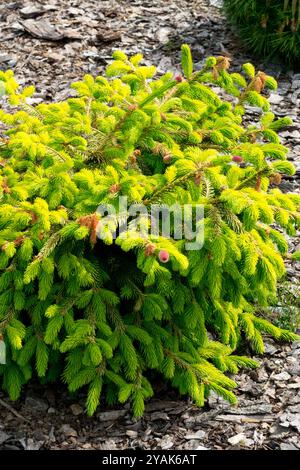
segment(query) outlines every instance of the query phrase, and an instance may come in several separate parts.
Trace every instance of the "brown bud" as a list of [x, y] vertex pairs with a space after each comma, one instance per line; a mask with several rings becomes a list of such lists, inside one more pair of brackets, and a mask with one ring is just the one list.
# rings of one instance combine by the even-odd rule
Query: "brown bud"
[[2, 182], [2, 186], [3, 190], [4, 193], [9, 194], [11, 193], [11, 189], [9, 187], [7, 183], [7, 178], [4, 178]]
[[130, 154], [129, 161], [131, 165], [134, 165], [135, 164], [137, 160], [135, 155], [133, 153], [131, 156]]
[[276, 173], [270, 177], [270, 184], [277, 185], [279, 185], [281, 183], [282, 179], [282, 177], [280, 173]]
[[163, 156], [163, 162], [167, 164], [168, 163], [170, 163], [171, 159], [171, 154], [167, 153]]
[[131, 111], [133, 111], [137, 109], [138, 107], [138, 105], [136, 104], [132, 104], [128, 106], [128, 110]]
[[160, 143], [156, 143], [153, 149], [153, 153], [156, 154], [163, 154], [164, 150], [164, 148], [162, 144]]
[[25, 236], [21, 236], [16, 239], [14, 241], [15, 246], [17, 247], [21, 245], [25, 239]]
[[194, 181], [195, 185], [198, 186], [200, 185], [201, 181], [201, 173], [197, 173], [195, 176]]
[[267, 77], [265, 73], [261, 72], [258, 72], [256, 76], [253, 78], [252, 83], [252, 89], [253, 89], [259, 93], [264, 89], [265, 85], [266, 77]]
[[31, 218], [31, 222], [33, 225], [36, 221], [37, 223], [38, 218], [37, 214], [36, 214], [32, 211], [28, 211], [29, 215], [30, 214]]
[[91, 215], [86, 215], [88, 216], [83, 216], [78, 219], [78, 223], [82, 226], [84, 226], [88, 228], [91, 228]]
[[114, 184], [109, 188], [109, 192], [112, 194], [116, 194], [120, 189], [120, 185], [118, 184]]
[[229, 58], [224, 56], [219, 56], [221, 57], [217, 57], [216, 69], [219, 71], [223, 70], [227, 70], [230, 66], [230, 60]]
[[148, 243], [145, 248], [144, 252], [145, 256], [148, 256], [146, 257], [153, 255], [155, 252], [156, 248], [155, 244], [151, 243]]
[[256, 191], [260, 192], [259, 191], [261, 190], [261, 182], [262, 180], [260, 175], [257, 179], [255, 187]]
[[219, 77], [219, 72], [217, 68], [217, 67], [214, 66], [212, 69], [212, 75], [214, 80], [217, 80]]
[[6, 137], [0, 137], [0, 142], [3, 146], [4, 145], [8, 144], [9, 140], [9, 138], [5, 136]]
[[90, 240], [92, 244], [95, 244], [97, 239], [97, 228], [99, 220], [99, 217], [96, 213], [87, 216], [84, 216], [78, 219], [78, 223], [82, 226], [83, 226], [87, 227], [90, 231]]

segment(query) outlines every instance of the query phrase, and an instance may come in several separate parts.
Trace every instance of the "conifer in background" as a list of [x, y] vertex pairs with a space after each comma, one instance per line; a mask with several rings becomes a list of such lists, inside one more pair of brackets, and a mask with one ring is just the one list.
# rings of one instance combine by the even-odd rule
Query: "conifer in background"
[[224, 5], [228, 20], [235, 28], [250, 52], [269, 59], [272, 57], [278, 57], [289, 65], [300, 66], [300, 0], [224, 0]]
[[[291, 123], [288, 118], [276, 119], [262, 90], [277, 88], [274, 79], [246, 63], [241, 74], [229, 72], [229, 60], [223, 57], [209, 57], [202, 71], [194, 71], [190, 50], [185, 44], [182, 48], [183, 76], [174, 77], [171, 72], [155, 79], [156, 67], [140, 65], [141, 54], [129, 58], [118, 50], [103, 76], [85, 76], [83, 81], [72, 84], [78, 96], [59, 103], [29, 106], [25, 99], [35, 91], [30, 87], [21, 90], [10, 71], [0, 73], [1, 87], [13, 108], [11, 113], [0, 110], [1, 126], [7, 129], [0, 142], [0, 335], [6, 346], [6, 364], [0, 365], [1, 386], [14, 401], [20, 396], [22, 386], [36, 375], [42, 383], [62, 380], [72, 392], [84, 387], [87, 395], [87, 413], [93, 415], [102, 397], [109, 405], [130, 401], [135, 417], [143, 414], [145, 400], [153, 395], [155, 376], [160, 375], [183, 395], [188, 395], [201, 407], [212, 389], [233, 404], [235, 383], [226, 373], [237, 373], [240, 367], [257, 367], [253, 358], [236, 354], [247, 342], [257, 355], [264, 352], [263, 333], [287, 342], [298, 338], [292, 332], [278, 328], [255, 313], [275, 300], [277, 280], [285, 274], [284, 257], [299, 258], [299, 253], [289, 256], [284, 231], [294, 237], [300, 222], [300, 195], [282, 193], [277, 186], [283, 174], [294, 174], [294, 167], [286, 159], [287, 149], [280, 144], [277, 130]], [[122, 222], [122, 215], [114, 222], [102, 224], [96, 209], [103, 203], [118, 205], [119, 196], [127, 196], [129, 203], [138, 203], [149, 209], [152, 204], [203, 204], [204, 247], [200, 250], [186, 251], [185, 240], [136, 234], [128, 239], [114, 233]], [[242, 122], [248, 105], [262, 108], [260, 121], [249, 126]], [[219, 96], [209, 84], [225, 89]]]

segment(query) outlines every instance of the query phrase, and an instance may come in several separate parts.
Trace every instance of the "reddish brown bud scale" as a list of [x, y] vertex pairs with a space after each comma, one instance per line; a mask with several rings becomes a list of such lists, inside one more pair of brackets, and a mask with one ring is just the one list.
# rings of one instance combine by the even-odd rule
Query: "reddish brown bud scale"
[[146, 245], [144, 253], [146, 257], [153, 255], [155, 252], [156, 248], [155, 244], [151, 243], [150, 243]]
[[224, 56], [220, 56], [218, 57], [217, 58], [217, 62], [216, 67], [218, 71], [225, 70], [227, 70], [230, 66], [230, 59], [228, 57]]
[[109, 192], [112, 194], [116, 194], [120, 189], [120, 185], [118, 184], [114, 184], [109, 188]]
[[196, 186], [199, 186], [201, 182], [201, 174], [199, 173], [195, 175], [194, 182]]
[[16, 239], [14, 241], [15, 246], [17, 247], [21, 245], [25, 239], [25, 236], [21, 236]]
[[257, 179], [255, 187], [256, 191], [260, 192], [261, 188], [261, 185], [262, 179], [260, 175]]
[[28, 211], [31, 217], [31, 223], [33, 224], [38, 221], [38, 216], [32, 211]]
[[4, 178], [2, 182], [3, 193], [9, 194], [11, 193], [11, 189], [9, 187], [7, 183], [7, 178]]
[[169, 154], [167, 154], [163, 156], [163, 162], [166, 163], [170, 163], [171, 159], [171, 155]]
[[276, 173], [270, 177], [270, 184], [277, 185], [279, 185], [281, 183], [282, 179], [282, 177], [280, 173]]
[[99, 220], [99, 216], [96, 214], [90, 214], [92, 215], [84, 216], [78, 219], [78, 223], [82, 226], [83, 226], [87, 227], [90, 231], [90, 240], [93, 245], [96, 244], [97, 238], [97, 228]]
[[128, 110], [131, 111], [133, 111], [137, 109], [138, 107], [138, 105], [136, 104], [132, 104], [128, 106]]

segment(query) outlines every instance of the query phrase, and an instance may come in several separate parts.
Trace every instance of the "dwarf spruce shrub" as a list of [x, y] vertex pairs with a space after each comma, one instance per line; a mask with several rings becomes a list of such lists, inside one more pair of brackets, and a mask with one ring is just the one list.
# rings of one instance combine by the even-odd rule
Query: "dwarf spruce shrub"
[[[140, 66], [141, 54], [129, 58], [118, 50], [103, 76], [85, 76], [83, 80], [72, 85], [78, 96], [59, 103], [31, 106], [25, 101], [34, 92], [31, 87], [21, 90], [10, 71], [0, 73], [0, 83], [13, 112], [0, 111], [1, 128], [5, 128], [0, 147], [0, 344], [6, 345], [6, 363], [0, 366], [2, 387], [14, 401], [20, 396], [22, 386], [36, 375], [42, 383], [62, 380], [72, 393], [83, 387], [87, 394], [87, 413], [93, 415], [102, 396], [109, 405], [130, 400], [135, 417], [143, 414], [145, 400], [153, 395], [153, 386], [158, 374], [201, 407], [212, 389], [233, 404], [237, 401], [233, 391], [236, 385], [225, 373], [237, 373], [240, 367], [256, 368], [254, 359], [236, 354], [246, 341], [258, 355], [264, 352], [263, 333], [280, 340], [292, 341], [298, 337], [256, 315], [259, 308], [267, 306], [276, 296], [276, 283], [285, 273], [284, 257], [288, 256], [288, 245], [283, 233], [293, 236], [300, 222], [300, 197], [295, 194], [283, 194], [278, 187], [282, 174], [294, 174], [294, 166], [286, 160], [287, 149], [280, 144], [277, 131], [291, 122], [288, 118], [275, 119], [263, 90], [277, 88], [274, 79], [245, 63], [242, 73], [229, 73], [229, 60], [223, 57], [209, 57], [201, 71], [194, 71], [190, 50], [185, 44], [182, 48], [183, 76], [174, 77], [171, 72], [155, 79], [155, 66]], [[197, 223], [204, 229], [204, 244], [201, 249], [187, 250], [185, 240], [159, 235], [148, 235], [127, 225], [130, 237], [121, 235], [122, 213], [109, 222], [97, 212], [99, 205], [110, 204], [119, 208], [119, 196], [127, 196], [129, 204], [138, 203], [148, 210], [154, 203], [164, 207], [174, 204], [202, 204], [205, 216]], [[259, 122], [246, 126], [243, 117], [250, 104], [262, 109]], [[172, 218], [171, 235], [177, 229]]]
[[300, 65], [300, 0], [224, 0], [224, 6], [228, 19], [237, 30], [241, 38], [250, 51], [254, 53], [268, 58], [273, 57], [278, 57], [288, 63], [288, 65]]

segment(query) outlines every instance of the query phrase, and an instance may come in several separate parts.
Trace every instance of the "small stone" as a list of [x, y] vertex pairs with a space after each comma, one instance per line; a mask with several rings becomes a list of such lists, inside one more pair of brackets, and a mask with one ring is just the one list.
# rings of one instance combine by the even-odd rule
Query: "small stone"
[[253, 446], [254, 444], [255, 443], [253, 439], [247, 438], [245, 440], [241, 442], [241, 445], [245, 446], [243, 447], [247, 447], [249, 448]]
[[34, 18], [43, 14], [44, 12], [44, 10], [37, 6], [33, 5], [28, 5], [20, 10], [20, 15], [23, 16], [21, 17], [26, 19], [30, 18]]
[[127, 412], [127, 411], [123, 409], [124, 410], [116, 410], [99, 413], [97, 416], [99, 420], [99, 421], [104, 422], [109, 421], [113, 421], [119, 419], [119, 418], [124, 416]]
[[116, 450], [117, 448], [116, 442], [113, 438], [109, 438], [99, 446], [99, 450]]
[[194, 450], [197, 450], [202, 451], [203, 449], [203, 451], [207, 450], [211, 450], [210, 449], [201, 445], [199, 446]]
[[126, 433], [127, 436], [132, 438], [136, 438], [138, 435], [138, 433], [136, 431], [132, 430], [127, 430]]
[[55, 442], [56, 440], [56, 438], [54, 432], [54, 426], [52, 426], [50, 430], [48, 438], [51, 442]]
[[265, 352], [266, 354], [273, 355], [277, 352], [279, 348], [274, 346], [273, 344], [266, 342], [265, 347]]
[[48, 412], [47, 410], [48, 414], [55, 414], [56, 413], [56, 409], [52, 407], [49, 407]]
[[169, 421], [170, 419], [167, 413], [159, 412], [153, 412], [151, 415], [151, 421], [158, 421], [160, 420], [165, 421]]
[[274, 93], [271, 93], [269, 97], [269, 99], [268, 99], [271, 104], [279, 104], [283, 99], [283, 97], [278, 94]]
[[73, 415], [77, 416], [83, 413], [84, 410], [83, 409], [79, 404], [72, 404], [70, 407], [71, 410]]
[[287, 411], [291, 413], [296, 413], [300, 415], [300, 403], [293, 405], [287, 407], [286, 410]]
[[300, 382], [295, 382], [297, 383], [293, 383], [287, 384], [287, 388], [292, 389], [300, 389]]
[[165, 27], [162, 27], [157, 30], [156, 35], [157, 39], [159, 42], [164, 44], [168, 42], [169, 36], [171, 34], [171, 30], [169, 28]]
[[300, 414], [296, 414], [291, 418], [290, 422], [291, 426], [297, 429], [297, 430], [300, 434]]
[[38, 450], [42, 447], [43, 443], [43, 441], [35, 441], [31, 438], [28, 438], [27, 441], [26, 450]]
[[66, 424], [65, 424], [61, 426], [59, 430], [61, 433], [68, 437], [77, 437], [77, 431], [73, 429], [70, 425]]
[[200, 440], [204, 438], [206, 434], [206, 432], [202, 430], [198, 430], [196, 433], [192, 434], [187, 434], [184, 438], [188, 440], [192, 439], [194, 440], [195, 438], [195, 440], [199, 439]]
[[61, 54], [54, 52], [52, 52], [48, 54], [48, 57], [49, 61], [54, 62], [62, 62], [60, 61], [64, 60], [64, 56]]
[[11, 62], [9, 61], [13, 60], [13, 57], [12, 56], [6, 53], [0, 53], [0, 63], [4, 63]]
[[86, 443], [82, 445], [82, 448], [85, 449], [91, 449], [91, 447], [92, 447], [90, 443]]
[[277, 374], [272, 377], [273, 380], [278, 381], [288, 381], [291, 377], [292, 376], [288, 373], [286, 372], [282, 372], [278, 374]]
[[160, 444], [161, 449], [166, 450], [170, 449], [174, 446], [174, 442], [172, 436], [168, 435], [167, 435], [161, 439]]
[[228, 443], [234, 446], [235, 445], [239, 444], [247, 439], [244, 433], [240, 433], [228, 439]]
[[280, 450], [300, 450], [292, 444], [286, 443], [281, 443], [280, 446]]
[[265, 369], [263, 368], [262, 368], [255, 371], [254, 371], [256, 374], [258, 383], [259, 382], [264, 382], [269, 379], [267, 378], [269, 377]]
[[45, 436], [41, 430], [38, 430], [34, 431], [33, 435], [34, 439], [38, 441], [43, 441], [41, 442], [45, 441]]
[[6, 441], [10, 436], [3, 431], [0, 430], [0, 445]]
[[43, 400], [39, 398], [28, 396], [27, 396], [25, 400], [25, 406], [36, 410], [37, 411], [46, 411], [48, 408], [48, 404]]

